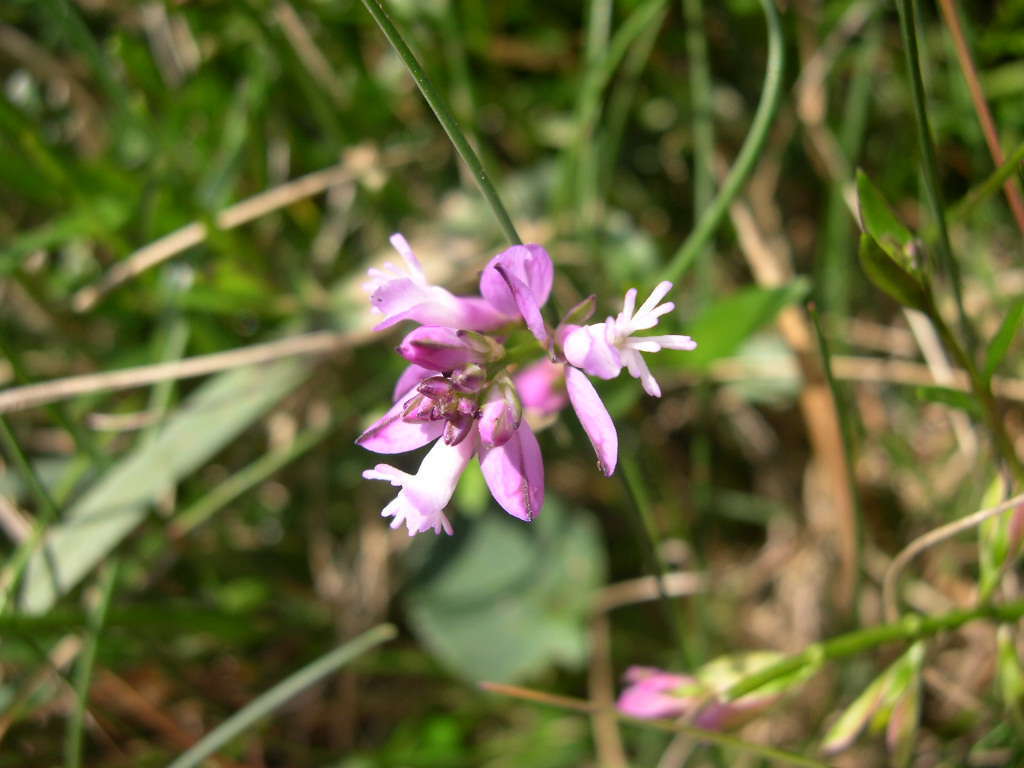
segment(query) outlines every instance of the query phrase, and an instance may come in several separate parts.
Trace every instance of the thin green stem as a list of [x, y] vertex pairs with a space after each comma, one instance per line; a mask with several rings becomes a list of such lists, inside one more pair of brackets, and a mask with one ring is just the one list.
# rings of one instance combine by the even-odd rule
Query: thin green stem
[[23, 452], [14, 435], [11, 431], [5, 419], [0, 416], [0, 441], [7, 452], [15, 468], [20, 475], [29, 492], [34, 498], [39, 509], [40, 518], [47, 522], [58, 518], [58, 508], [43, 483]]
[[690, 656], [689, 649], [679, 613], [665, 589], [666, 569], [658, 548], [658, 540], [645, 483], [639, 468], [632, 456], [620, 453], [621, 477], [632, 506], [635, 518], [638, 523], [638, 537], [642, 542], [646, 556], [656, 578], [659, 601], [674, 635], [677, 650], [684, 665], [688, 668], [695, 667], [694, 661]]
[[971, 389], [982, 410], [982, 414], [998, 455], [1005, 461], [1019, 486], [1024, 488], [1024, 466], [1017, 454], [1012, 440], [1006, 430], [1003, 418], [991, 390], [990, 382], [980, 374], [974, 362], [961, 345], [945, 322], [929, 292], [927, 312], [941, 339], [958, 363], [967, 373]]
[[457, 151], [469, 168], [507, 239], [514, 245], [522, 242], [496, 190], [477, 155], [465, 136], [457, 120], [440, 93], [433, 84], [389, 16], [380, 0], [363, 0], [364, 5], [407, 68], [421, 92]]
[[663, 271], [660, 280], [677, 281], [693, 264], [726, 216], [729, 207], [741, 191], [753, 172], [768, 138], [770, 130], [780, 105], [783, 88], [784, 55], [783, 36], [780, 20], [773, 0], [760, 0], [765, 15], [768, 43], [766, 70], [760, 101], [747, 136], [717, 195]]
[[[686, 41], [692, 116], [694, 197], [694, 222], [699, 221], [711, 205], [714, 193], [714, 131], [711, 92], [712, 86], [704, 26], [703, 0], [681, 0], [686, 27]], [[712, 290], [712, 262], [701, 258], [705, 250], [703, 246], [695, 255], [697, 262], [697, 298], [699, 303], [707, 302]]]
[[231, 502], [313, 448], [332, 432], [338, 421], [326, 427], [305, 430], [284, 448], [266, 454], [222, 482], [174, 517], [170, 525], [172, 537], [179, 538], [189, 533]]
[[[619, 722], [644, 729], [684, 735], [696, 742], [714, 745], [780, 763], [808, 768], [829, 768], [826, 764], [812, 758], [776, 748], [748, 742], [720, 731], [708, 730], [677, 721], [633, 718], [614, 710], [614, 715]], [[479, 684], [484, 691], [584, 714], [592, 714], [604, 710], [590, 701], [507, 684], [484, 682]]]
[[980, 184], [970, 190], [960, 201], [950, 208], [947, 215], [950, 220], [961, 220], [971, 213], [978, 205], [1000, 191], [1007, 180], [1019, 171], [1024, 160], [1024, 143], [1020, 143], [1007, 157], [1005, 162]]
[[107, 565], [101, 581], [99, 602], [90, 617], [87, 636], [76, 666], [74, 681], [76, 696], [75, 706], [68, 721], [65, 745], [65, 768], [79, 768], [82, 763], [82, 749], [84, 725], [90, 687], [100, 638], [106, 619], [117, 581], [119, 570], [119, 561], [115, 559]]
[[961, 326], [966, 338], [971, 342], [973, 335], [963, 305], [960, 271], [951, 247], [941, 193], [939, 187], [936, 155], [929, 125], [925, 92], [918, 53], [914, 4], [912, 0], [898, 0], [896, 4], [898, 12], [906, 65], [910, 79], [916, 131], [921, 159], [926, 201], [937, 228], [939, 253], [944, 268], [950, 280]]
[[397, 629], [391, 624], [382, 624], [345, 643], [302, 668], [259, 696], [234, 714], [170, 764], [167, 768], [195, 768], [233, 739], [300, 693], [356, 658], [397, 636]]
[[851, 632], [808, 647], [803, 651], [782, 660], [742, 679], [728, 690], [727, 697], [732, 700], [754, 691], [782, 677], [796, 672], [809, 665], [815, 665], [860, 653], [890, 642], [905, 641], [914, 641], [932, 636], [943, 631], [954, 630], [969, 622], [980, 619], [988, 619], [1000, 622], [1014, 622], [1024, 617], [1024, 600], [998, 605], [988, 604], [931, 617], [912, 614], [903, 617], [900, 621]]

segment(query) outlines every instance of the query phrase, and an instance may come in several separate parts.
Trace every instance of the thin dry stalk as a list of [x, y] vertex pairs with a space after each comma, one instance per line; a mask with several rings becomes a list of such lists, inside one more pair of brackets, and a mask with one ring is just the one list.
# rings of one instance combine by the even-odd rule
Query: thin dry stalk
[[319, 85], [329, 96], [337, 108], [345, 105], [346, 97], [340, 81], [334, 72], [329, 62], [303, 23], [301, 18], [290, 3], [282, 1], [278, 3], [274, 9], [274, 16], [299, 59]]
[[47, 382], [10, 388], [0, 392], [0, 413], [19, 411], [84, 395], [142, 387], [163, 381], [191, 378], [245, 366], [261, 364], [288, 357], [325, 354], [355, 345], [372, 336], [371, 330], [345, 334], [318, 332], [250, 346], [226, 352], [193, 357], [181, 360], [108, 372], [68, 377]]
[[[393, 153], [383, 158], [371, 149], [364, 147], [350, 151], [341, 163], [306, 175], [272, 188], [229, 207], [216, 215], [216, 226], [222, 230], [232, 229], [342, 183], [352, 182], [381, 167], [389, 167], [409, 161], [411, 152]], [[113, 266], [97, 283], [81, 288], [72, 298], [72, 308], [77, 312], [88, 312], [111, 290], [147, 270], [204, 241], [209, 234], [205, 224], [196, 220], [144, 246]]]
[[591, 620], [590, 631], [591, 646], [588, 673], [588, 698], [597, 705], [597, 709], [591, 714], [590, 718], [599, 765], [605, 768], [629, 768], [615, 712], [615, 687], [614, 674], [610, 655], [611, 651], [610, 627], [607, 615], [602, 612], [595, 612]]
[[[623, 607], [643, 602], [651, 602], [661, 598], [662, 592], [659, 588], [657, 577], [647, 576], [615, 583], [604, 587], [599, 594], [595, 608], [599, 612], [607, 612]], [[697, 572], [673, 572], [665, 575], [661, 581], [663, 593], [670, 598], [688, 596], [702, 592], [706, 589], [707, 580], [704, 574]]]
[[[834, 522], [840, 567], [836, 590], [836, 599], [841, 611], [852, 607], [858, 567], [857, 558], [857, 528], [853, 490], [847, 470], [846, 451], [837, 410], [814, 339], [814, 335], [802, 309], [790, 306], [780, 312], [777, 323], [781, 334], [796, 356], [803, 381], [800, 397], [800, 404], [814, 453], [828, 479], [836, 512], [831, 517]], [[761, 205], [769, 208], [765, 215], [777, 226], [770, 236], [764, 233], [746, 202], [739, 201], [730, 206], [730, 216], [737, 233], [741, 248], [758, 284], [771, 287], [780, 286], [792, 278], [792, 261], [787, 244], [778, 226], [782, 219], [778, 211], [765, 197]]]
[[979, 525], [986, 520], [994, 516], [1010, 510], [1024, 504], [1024, 494], [1020, 494], [998, 505], [978, 511], [928, 532], [907, 545], [891, 562], [883, 580], [882, 597], [886, 621], [893, 622], [899, 618], [896, 591], [901, 572], [914, 557], [927, 549], [956, 535]]
[[[1005, 156], [999, 141], [998, 132], [985, 97], [979, 77], [954, 4], [951, 0], [938, 0], [943, 17], [952, 37], [958, 61], [968, 87], [973, 105], [982, 128], [986, 143], [993, 161], [996, 167], [1002, 166], [1005, 161]], [[1024, 235], [1024, 201], [1013, 175], [1004, 184], [1003, 189], [1019, 230]]]

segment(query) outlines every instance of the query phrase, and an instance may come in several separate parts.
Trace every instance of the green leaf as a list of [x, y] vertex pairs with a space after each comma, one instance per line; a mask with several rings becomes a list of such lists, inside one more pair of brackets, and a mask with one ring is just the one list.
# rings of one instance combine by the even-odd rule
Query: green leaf
[[912, 233], [896, 216], [885, 199], [863, 171], [857, 170], [858, 207], [861, 226], [864, 233], [861, 239], [859, 256], [862, 267], [873, 283], [903, 305], [923, 310], [927, 306], [929, 297], [927, 277], [917, 263], [917, 247]]
[[[1021, 512], [1019, 508], [990, 517], [982, 522], [978, 530], [979, 562], [979, 597], [983, 600], [989, 599], [997, 586], [1008, 558], [1016, 553], [1020, 545], [1020, 529], [1015, 530], [1014, 517]], [[993, 478], [984, 495], [981, 504], [983, 509], [996, 506], [1006, 500], [1007, 496], [1003, 479], [998, 475]]]
[[899, 259], [909, 254], [909, 250], [913, 245], [913, 234], [896, 216], [881, 193], [862, 170], [858, 169], [856, 181], [858, 196], [858, 205], [862, 230], [873, 238], [882, 250], [895, 259]]
[[67, 512], [63, 522], [47, 531], [43, 551], [34, 554], [28, 565], [20, 605], [28, 613], [43, 613], [91, 571], [145, 518], [150, 504], [214, 455], [304, 379], [310, 364], [300, 360], [284, 360], [265, 366], [243, 368], [221, 374], [198, 389], [152, 440], [147, 442], [116, 463]]
[[679, 364], [690, 368], [707, 368], [714, 360], [733, 355], [746, 340], [767, 323], [773, 320], [782, 308], [803, 298], [808, 290], [808, 282], [798, 278], [786, 286], [775, 288], [748, 287], [710, 305], [687, 327], [686, 332], [697, 341], [699, 347], [678, 356]]
[[916, 388], [915, 393], [918, 399], [924, 402], [934, 402], [939, 403], [962, 410], [974, 416], [980, 417], [982, 413], [981, 407], [971, 394], [960, 390], [942, 386], [932, 385], [923, 385]]
[[837, 753], [852, 745], [860, 733], [879, 708], [891, 683], [891, 669], [887, 669], [874, 680], [842, 713], [829, 729], [824, 737], [821, 748], [827, 754]]
[[1024, 298], [1018, 298], [1008, 312], [992, 340], [986, 352], [983, 376], [989, 380], [1005, 358], [1014, 337], [1024, 319]]
[[921, 271], [893, 257], [882, 249], [873, 237], [862, 233], [858, 255], [861, 267], [874, 285], [904, 306], [926, 311], [930, 303], [930, 291]]
[[425, 558], [405, 605], [413, 630], [424, 645], [449, 669], [468, 680], [515, 681], [559, 663], [576, 666], [587, 658], [586, 621], [593, 591], [603, 582], [604, 558], [596, 526], [589, 515], [564, 513], [560, 504], [549, 497], [539, 518], [528, 525], [492, 509], [476, 520], [457, 519], [457, 537], [419, 538], [411, 553]]

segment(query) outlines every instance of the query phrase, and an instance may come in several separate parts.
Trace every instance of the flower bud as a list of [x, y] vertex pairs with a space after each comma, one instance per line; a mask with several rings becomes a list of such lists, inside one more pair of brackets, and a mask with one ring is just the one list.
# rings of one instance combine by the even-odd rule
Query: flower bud
[[434, 408], [434, 401], [427, 397], [421, 394], [416, 394], [405, 402], [402, 413], [402, 420], [409, 422], [423, 422], [436, 420], [433, 414]]
[[474, 350], [461, 338], [455, 329], [433, 326], [422, 326], [410, 332], [402, 341], [398, 347], [398, 352], [410, 362], [432, 370], [447, 371], [462, 367], [472, 362], [482, 361], [485, 357]]
[[490, 389], [486, 400], [480, 411], [480, 431], [481, 441], [486, 445], [497, 447], [509, 441], [521, 422], [523, 413], [522, 404], [515, 386], [506, 376], [497, 381]]
[[473, 427], [474, 419], [472, 415], [460, 412], [455, 412], [447, 417], [442, 436], [443, 441], [450, 446], [455, 446], [462, 442], [468, 435]]
[[457, 336], [470, 350], [481, 357], [483, 361], [493, 362], [502, 358], [505, 353], [504, 347], [492, 337], [475, 331], [465, 330], [457, 330]]
[[429, 399], [437, 401], [447, 399], [452, 396], [454, 389], [452, 382], [448, 379], [442, 376], [434, 376], [423, 380], [417, 387], [417, 391]]
[[474, 364], [470, 364], [452, 373], [450, 378], [453, 385], [458, 391], [467, 394], [473, 394], [479, 391], [486, 381], [486, 372], [481, 366]]

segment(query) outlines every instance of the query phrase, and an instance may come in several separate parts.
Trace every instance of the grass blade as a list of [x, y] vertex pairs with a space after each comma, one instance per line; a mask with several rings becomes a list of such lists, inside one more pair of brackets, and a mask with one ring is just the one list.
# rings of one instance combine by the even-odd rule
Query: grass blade
[[729, 207], [743, 188], [753, 171], [765, 145], [780, 104], [783, 86], [784, 57], [783, 36], [780, 20], [773, 0], [761, 0], [767, 28], [768, 44], [766, 71], [761, 97], [748, 134], [716, 197], [697, 222], [693, 230], [677, 251], [660, 276], [660, 280], [677, 281], [689, 268], [708, 242], [726, 215]]
[[409, 71], [418, 87], [459, 154], [470, 169], [485, 198], [492, 210], [507, 239], [513, 244], [522, 243], [509, 215], [478, 157], [466, 138], [455, 117], [439, 91], [432, 83], [379, 0], [363, 0], [364, 5]]
[[262, 694], [225, 721], [170, 764], [167, 768], [194, 768], [234, 738], [253, 726], [260, 720], [309, 687], [375, 647], [396, 637], [397, 631], [393, 625], [382, 624], [353, 639], [307, 665]]
[[79, 768], [82, 763], [82, 742], [85, 714], [88, 701], [88, 696], [100, 638], [106, 619], [118, 578], [119, 568], [118, 560], [113, 560], [104, 572], [100, 589], [100, 600], [90, 618], [88, 635], [76, 666], [74, 682], [76, 697], [75, 705], [68, 723], [65, 746], [65, 768]]

